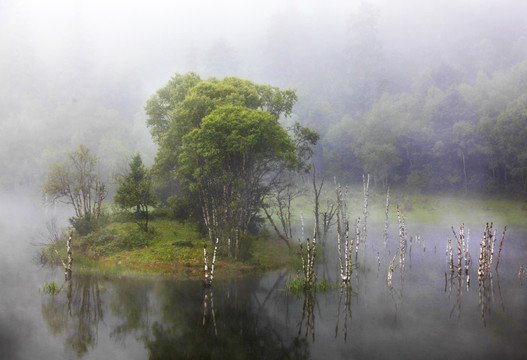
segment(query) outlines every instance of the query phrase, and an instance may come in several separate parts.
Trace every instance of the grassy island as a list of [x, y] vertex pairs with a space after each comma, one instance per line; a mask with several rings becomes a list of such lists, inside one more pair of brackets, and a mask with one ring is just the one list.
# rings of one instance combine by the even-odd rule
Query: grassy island
[[[203, 245], [210, 244], [205, 236], [199, 230], [197, 224], [190, 222], [183, 222], [163, 217], [153, 217], [149, 232], [143, 232], [134, 222], [120, 221], [111, 221], [87, 235], [74, 234], [72, 244], [75, 272], [90, 272], [108, 276], [155, 276], [180, 279], [201, 279], [203, 275]], [[249, 273], [259, 273], [289, 266], [295, 261], [295, 250], [287, 248], [286, 243], [273, 239], [264, 231], [257, 237], [251, 237], [250, 241], [246, 241], [237, 259], [230, 257], [220, 249], [220, 255], [216, 263], [215, 278], [236, 277]], [[66, 258], [66, 244], [63, 238], [53, 242], [43, 250], [43, 261], [59, 265], [59, 257]]]

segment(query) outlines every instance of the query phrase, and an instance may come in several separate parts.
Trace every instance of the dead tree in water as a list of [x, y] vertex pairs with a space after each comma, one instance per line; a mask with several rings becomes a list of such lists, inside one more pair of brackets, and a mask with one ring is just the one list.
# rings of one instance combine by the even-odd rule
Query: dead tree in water
[[[481, 308], [481, 313], [484, 326], [486, 326], [485, 313], [490, 312], [490, 304], [493, 297], [494, 291], [492, 271], [492, 265], [494, 258], [494, 250], [496, 239], [496, 232], [493, 228], [493, 223], [486, 223], [486, 225], [480, 245], [480, 253], [478, 267], [478, 279], [479, 301]], [[506, 230], [506, 226], [503, 231], [501, 243], [502, 245]], [[498, 283], [498, 291], [499, 289], [499, 276], [497, 277]], [[498, 275], [497, 266], [496, 267], [496, 275]]]
[[72, 240], [73, 231], [71, 231], [69, 236], [66, 242], [67, 262], [64, 262], [57, 250], [55, 248], [55, 253], [56, 253], [64, 268], [65, 274], [65, 280], [67, 281], [71, 280], [72, 276], [72, 261], [73, 263], [72, 254], [71, 240]]
[[[315, 222], [315, 228], [316, 236], [320, 236], [320, 225], [319, 204], [320, 196], [324, 183], [324, 178], [322, 178], [322, 179], [319, 186], [317, 188], [316, 177], [316, 168], [313, 163], [312, 167], [313, 169], [313, 177], [312, 182], [315, 199], [315, 206], [314, 210]], [[324, 244], [324, 239], [323, 242]]]
[[451, 228], [455, 239], [457, 243], [457, 266], [454, 262], [453, 250], [450, 237], [447, 241], [447, 261], [450, 272], [452, 278], [455, 272], [457, 277], [461, 280], [464, 275], [466, 278], [467, 290], [470, 285], [470, 279], [469, 270], [471, 263], [471, 257], [469, 251], [470, 230], [465, 237], [465, 231], [464, 224], [461, 224], [459, 231], [459, 235], [455, 232], [454, 227]]
[[208, 257], [206, 246], [205, 244], [204, 247], [204, 275], [205, 279], [204, 284], [207, 288], [208, 287], [212, 286], [212, 284], [214, 276], [214, 269], [216, 258], [218, 244], [219, 242], [219, 238], [216, 238], [216, 241], [212, 260], [210, 273], [209, 274]]
[[385, 213], [384, 232], [383, 236], [384, 242], [384, 246], [386, 250], [387, 247], [388, 230], [389, 220], [388, 216], [389, 212], [389, 186], [387, 189], [386, 198]]
[[396, 209], [399, 225], [399, 256], [399, 261], [401, 268], [402, 271], [404, 271], [405, 261], [406, 263], [407, 241], [407, 236], [405, 222], [405, 217], [401, 213], [398, 205], [397, 204]]
[[520, 285], [523, 285], [523, 279], [525, 276], [525, 270], [523, 264], [521, 265], [520, 266], [518, 274], [518, 277], [520, 281]]
[[337, 211], [337, 207], [332, 203], [328, 200], [327, 203], [327, 210], [322, 213], [323, 229], [322, 233], [323, 245], [325, 246], [327, 239], [327, 234], [332, 226], [337, 222], [334, 219]]
[[[353, 237], [350, 237], [349, 232], [349, 216], [347, 212], [346, 204], [343, 199], [340, 184], [337, 184], [335, 179], [337, 202], [336, 216], [337, 228], [337, 248], [340, 270], [340, 277], [342, 282], [347, 283], [351, 282], [352, 264], [352, 257], [354, 244], [356, 251], [360, 240], [360, 217], [355, 224], [356, 244], [354, 242]], [[344, 254], [342, 254], [342, 238], [344, 238]]]
[[498, 270], [498, 267], [500, 259], [502, 248], [504, 238], [506, 230], [507, 227], [505, 226], [503, 231], [500, 243], [498, 254], [498, 256], [495, 269]]
[[[320, 198], [321, 194], [324, 184], [325, 179], [323, 177], [319, 185], [317, 185], [316, 176], [316, 169], [314, 165], [312, 165], [313, 171], [313, 175], [312, 182], [314, 194], [315, 206], [314, 210], [315, 222], [315, 226], [317, 237], [324, 248], [326, 246], [327, 234], [330, 228], [334, 223], [334, 218], [337, 211], [337, 207], [335, 207], [328, 199], [327, 204], [327, 210], [321, 213], [320, 204]], [[322, 220], [322, 236], [320, 229], [320, 223]]]
[[[480, 245], [480, 253], [478, 271], [478, 277], [480, 280], [486, 277], [491, 275], [491, 267], [493, 262], [494, 254], [494, 248], [496, 240], [496, 230], [493, 231], [493, 224], [491, 221], [490, 226], [487, 222], [484, 232]], [[503, 231], [500, 247], [500, 254], [506, 230], [506, 226]], [[499, 255], [496, 267], [499, 263]]]
[[[299, 185], [292, 176], [284, 176], [282, 180], [276, 185], [275, 191], [267, 196], [266, 206], [263, 207], [264, 212], [268, 220], [271, 224], [278, 237], [290, 248], [293, 237], [292, 230], [292, 202], [297, 198], [304, 195], [306, 191], [304, 187]], [[275, 223], [275, 218], [278, 218], [279, 223]]]
[[368, 209], [369, 187], [370, 175], [368, 174], [366, 178], [364, 174], [363, 175], [363, 193], [364, 197], [363, 216], [363, 229], [362, 233], [363, 243], [365, 245], [367, 237], [367, 223]]
[[304, 289], [314, 289], [315, 284], [316, 280], [315, 263], [316, 252], [317, 242], [316, 238], [317, 234], [315, 228], [312, 243], [308, 237], [306, 240], [306, 254], [304, 255], [303, 245], [304, 244], [300, 243], [300, 254], [302, 261], [302, 267], [304, 278]]

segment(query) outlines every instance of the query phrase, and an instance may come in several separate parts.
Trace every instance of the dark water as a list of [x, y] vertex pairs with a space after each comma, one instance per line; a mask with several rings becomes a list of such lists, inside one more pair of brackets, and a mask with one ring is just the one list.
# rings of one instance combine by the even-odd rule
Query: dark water
[[[39, 292], [38, 286], [51, 279], [61, 285], [63, 276], [59, 270], [42, 269], [30, 261], [30, 243], [35, 241], [30, 229], [24, 229], [25, 220], [2, 222], [2, 271], [0, 275], [0, 359], [332, 359], [527, 359], [527, 281], [523, 285], [518, 277], [519, 265], [527, 265], [527, 228], [510, 228], [506, 235], [499, 273], [493, 272], [492, 287], [480, 296], [475, 265], [471, 268], [472, 283], [468, 291], [465, 282], [445, 280], [445, 243], [451, 232], [447, 226], [408, 225], [409, 235], [420, 235], [425, 242], [413, 243], [403, 271], [395, 270], [391, 288], [386, 281], [388, 263], [393, 255], [395, 234], [390, 237], [387, 250], [383, 245], [382, 234], [369, 229], [368, 240], [359, 254], [360, 268], [354, 271], [351, 289], [330, 289], [327, 293], [294, 297], [284, 292], [285, 284], [291, 276], [286, 270], [271, 273], [259, 278], [250, 277], [228, 281], [217, 281], [211, 290], [204, 289], [200, 282], [180, 282], [121, 279], [111, 281], [89, 276], [74, 276], [73, 282], [65, 284], [60, 294], [53, 296]], [[317, 268], [318, 277], [336, 281], [335, 248], [329, 245], [325, 256], [331, 260]], [[470, 251], [476, 264], [480, 230], [471, 236]], [[23, 251], [27, 256], [12, 256], [14, 251]]]

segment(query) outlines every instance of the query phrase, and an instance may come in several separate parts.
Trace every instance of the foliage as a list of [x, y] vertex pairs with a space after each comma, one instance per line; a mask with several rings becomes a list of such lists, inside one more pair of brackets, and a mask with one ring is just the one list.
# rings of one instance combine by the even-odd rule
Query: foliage
[[97, 158], [91, 154], [89, 149], [81, 144], [76, 151], [66, 153], [68, 160], [62, 163], [56, 163], [51, 167], [46, 181], [43, 187], [43, 194], [46, 200], [50, 202], [59, 201], [70, 205], [74, 208], [75, 216], [72, 221], [72, 224], [77, 225], [82, 233], [93, 230], [93, 224], [97, 222], [102, 213], [102, 202], [106, 197], [108, 192], [105, 183], [101, 180], [97, 174]]
[[[198, 230], [198, 224], [188, 221], [176, 221], [166, 218], [152, 218], [150, 230], [147, 234], [142, 231], [132, 222], [122, 223], [111, 223], [86, 236], [80, 236], [74, 241], [76, 273], [95, 273], [107, 276], [168, 276], [172, 277], [201, 279], [203, 275], [203, 247], [208, 241]], [[217, 262], [217, 278], [239, 276], [247, 273], [274, 270], [288, 265], [294, 258], [285, 245], [271, 239], [270, 235], [263, 231], [257, 237], [249, 234], [240, 238], [239, 260], [220, 256]], [[56, 250], [64, 257], [64, 243], [51, 244], [42, 250], [42, 257], [47, 262], [56, 263]]]
[[90, 216], [89, 215], [80, 218], [76, 217], [71, 217], [69, 220], [70, 223], [77, 232], [81, 235], [86, 235], [92, 232], [97, 229], [98, 222]]
[[246, 80], [230, 77], [219, 80], [212, 78], [202, 81], [196, 74], [188, 73], [184, 75], [175, 74], [169, 82], [148, 100], [146, 108], [148, 117], [147, 123], [153, 135], [154, 140], [160, 144], [154, 167], [157, 176], [165, 179], [170, 176], [177, 162], [184, 136], [195, 128], [199, 127], [203, 118], [210, 114], [217, 106], [230, 105], [245, 107], [249, 109], [266, 111], [274, 116], [276, 120], [282, 115], [287, 116], [291, 114], [293, 105], [296, 100], [296, 94], [290, 90], [283, 91], [267, 85], [259, 85]]
[[92, 257], [96, 259], [124, 251], [130, 251], [135, 249], [139, 249], [147, 247], [153, 237], [153, 231], [145, 232], [141, 230], [132, 229], [128, 226], [123, 226], [121, 227], [107, 227], [91, 233], [80, 240], [80, 247], [85, 250], [85, 252], [90, 253]]
[[[148, 108], [166, 110], [162, 117], [159, 112], [146, 112], [149, 116], [148, 124], [155, 138], [159, 143], [159, 149], [153, 169], [158, 179], [163, 179], [166, 185], [174, 189], [169, 201], [180, 219], [186, 213], [195, 213], [194, 205], [199, 204], [198, 212], [208, 230], [210, 240], [231, 238], [237, 251], [241, 235], [246, 233], [263, 205], [263, 199], [274, 187], [280, 174], [287, 170], [306, 170], [306, 159], [313, 155], [310, 146], [318, 140], [318, 134], [297, 124], [292, 130], [293, 137], [278, 123], [279, 116], [291, 114], [297, 96], [294, 91], [280, 89], [266, 85], [259, 85], [246, 80], [232, 78], [200, 80], [192, 74], [175, 76], [168, 84], [148, 101]], [[159, 93], [178, 94], [169, 100], [161, 100]]]
[[51, 281], [52, 282], [47, 282], [43, 284], [39, 287], [39, 292], [41, 291], [46, 294], [53, 296], [57, 295], [61, 292], [62, 288], [58, 286], [55, 282]]
[[129, 163], [130, 170], [129, 175], [118, 177], [117, 180], [119, 187], [114, 197], [114, 201], [122, 210], [127, 211], [131, 208], [134, 208], [133, 216], [136, 222], [143, 231], [147, 232], [149, 219], [149, 206], [156, 206], [157, 200], [153, 190], [152, 179], [148, 171], [144, 166], [140, 155], [136, 154]]
[[[347, 169], [354, 168], [356, 173], [371, 173], [375, 184], [404, 184], [420, 190], [506, 191], [514, 193], [527, 192], [527, 150], [525, 141], [527, 125], [527, 62], [525, 61], [506, 70], [495, 72], [491, 77], [480, 73], [473, 84], [461, 83], [462, 78], [446, 68], [424, 73], [425, 78], [432, 74], [446, 72], [452, 75], [450, 79], [432, 77], [425, 79], [411, 92], [388, 93], [376, 98], [369, 107], [360, 113], [342, 115], [341, 120], [329, 128], [323, 141], [326, 147], [325, 158], [326, 168], [332, 175], [346, 173]], [[360, 181], [351, 171], [349, 180]]]
[[311, 289], [309, 284], [307, 280], [303, 278], [298, 277], [290, 278], [286, 285], [286, 290], [288, 293], [298, 297], [302, 296], [306, 291], [314, 290], [315, 293], [324, 293], [328, 291], [331, 286], [324, 277], [320, 282], [315, 282], [313, 289]]

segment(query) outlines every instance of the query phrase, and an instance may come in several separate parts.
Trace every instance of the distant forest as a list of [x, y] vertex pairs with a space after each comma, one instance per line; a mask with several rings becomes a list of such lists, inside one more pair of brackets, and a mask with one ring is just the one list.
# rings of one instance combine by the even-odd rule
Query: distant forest
[[[343, 115], [338, 122], [330, 125], [324, 134], [317, 160], [327, 174], [337, 174], [358, 182], [362, 173], [370, 173], [377, 184], [393, 184], [404, 185], [413, 190], [508, 191], [527, 192], [527, 61], [487, 76], [481, 72], [471, 84], [460, 81], [462, 74], [451, 67], [444, 65], [433, 71], [425, 71], [417, 81], [412, 92], [384, 93], [372, 100], [370, 105], [361, 110]], [[322, 107], [312, 112], [331, 111]]]
[[[527, 193], [527, 23], [523, 17], [527, 6], [511, 2], [507, 8], [497, 2], [475, 8], [467, 6], [431, 19], [407, 16], [403, 9], [385, 11], [365, 2], [351, 13], [340, 14], [338, 9], [321, 5], [316, 15], [303, 13], [301, 5], [292, 5], [276, 12], [262, 28], [247, 30], [247, 42], [228, 36], [208, 42], [170, 43], [170, 33], [156, 39], [159, 49], [175, 48], [159, 63], [155, 47], [150, 54], [114, 64], [99, 53], [97, 43], [84, 46], [90, 30], [80, 27], [64, 33], [65, 39], [54, 48], [53, 58], [43, 59], [37, 56], [30, 36], [0, 39], [0, 45], [11, 50], [2, 59], [0, 96], [0, 190], [40, 190], [50, 164], [60, 159], [65, 150], [84, 144], [100, 159], [102, 177], [111, 180], [115, 174], [125, 171], [132, 155], [139, 152], [147, 166], [152, 165], [158, 149], [147, 128], [144, 108], [149, 97], [175, 73], [195, 72], [203, 78], [232, 76], [295, 91], [298, 99], [289, 117], [279, 119], [285, 127], [297, 122], [318, 132], [320, 136], [313, 159], [319, 176], [337, 176], [341, 182], [361, 182], [363, 173], [371, 174], [373, 187], [400, 186], [412, 191], [433, 191]], [[28, 23], [0, 23], [1, 32], [9, 33], [11, 25], [23, 30], [32, 29]]]

